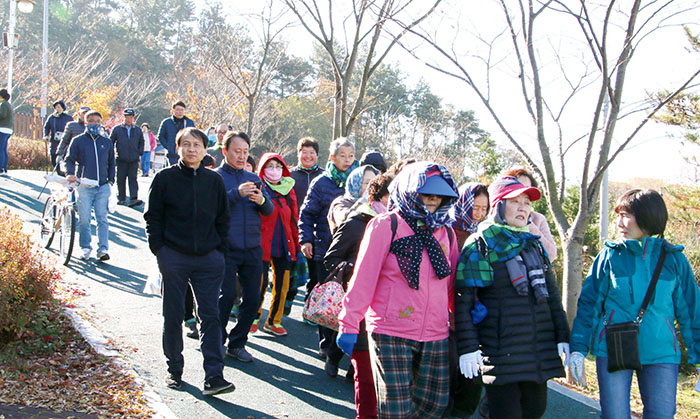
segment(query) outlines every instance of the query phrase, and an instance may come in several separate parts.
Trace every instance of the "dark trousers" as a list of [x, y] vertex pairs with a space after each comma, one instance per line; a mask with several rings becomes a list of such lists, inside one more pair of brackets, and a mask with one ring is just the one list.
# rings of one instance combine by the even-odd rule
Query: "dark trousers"
[[185, 321], [196, 318], [194, 312], [195, 308], [195, 304], [193, 292], [191, 286], [189, 286], [186, 291], [185, 304]]
[[[228, 250], [226, 254], [226, 270], [219, 300], [219, 313], [223, 334], [221, 342], [225, 342], [225, 337], [228, 336], [228, 347], [232, 349], [245, 346], [250, 328], [253, 322], [257, 317], [257, 313], [260, 303], [260, 287], [262, 275], [262, 258], [263, 254], [262, 247], [257, 247], [243, 250], [237, 249]], [[240, 306], [236, 325], [227, 335], [226, 327], [230, 313], [237, 295], [236, 288], [236, 275], [241, 286], [242, 302]]]
[[57, 152], [60, 142], [55, 140], [50, 140], [50, 152], [51, 166], [55, 168], [57, 157]]
[[185, 295], [191, 283], [197, 305], [198, 316], [201, 320], [200, 333], [200, 347], [204, 360], [205, 379], [223, 375], [223, 354], [221, 348], [221, 331], [217, 304], [223, 278], [225, 265], [222, 253], [218, 249], [202, 256], [183, 254], [165, 246], [159, 250], [157, 257], [159, 269], [162, 275], [163, 293], [163, 310], [164, 324], [162, 340], [164, 353], [167, 359], [168, 371], [176, 375], [181, 375], [184, 367], [182, 325], [185, 315]]
[[129, 191], [131, 200], [136, 200], [138, 197], [138, 193], [137, 174], [139, 162], [138, 161], [132, 162], [117, 161], [116, 164], [117, 174], [118, 200], [123, 201], [126, 199], [126, 183], [127, 177], [129, 182]]
[[495, 419], [517, 419], [521, 418], [526, 419], [536, 419], [542, 417], [545, 413], [547, 402], [547, 383], [523, 382], [517, 382], [503, 385], [485, 385], [486, 394], [488, 399], [489, 417]]
[[[343, 356], [342, 350], [337, 346], [336, 342], [337, 332], [332, 329], [320, 326], [318, 326], [319, 334], [319, 348], [326, 352], [328, 361], [336, 365], [338, 365]], [[323, 283], [329, 274], [323, 265], [322, 261], [307, 259], [307, 261], [309, 272], [309, 281], [306, 286], [307, 290], [305, 300], [310, 294], [315, 285], [319, 283]]]

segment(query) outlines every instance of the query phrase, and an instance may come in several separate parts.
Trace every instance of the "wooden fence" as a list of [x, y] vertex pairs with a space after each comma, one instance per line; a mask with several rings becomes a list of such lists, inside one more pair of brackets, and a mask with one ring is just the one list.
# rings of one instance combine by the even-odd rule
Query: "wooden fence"
[[32, 114], [16, 112], [14, 115], [14, 131], [13, 135], [20, 137], [36, 140], [42, 139], [43, 135], [43, 126], [41, 118]]

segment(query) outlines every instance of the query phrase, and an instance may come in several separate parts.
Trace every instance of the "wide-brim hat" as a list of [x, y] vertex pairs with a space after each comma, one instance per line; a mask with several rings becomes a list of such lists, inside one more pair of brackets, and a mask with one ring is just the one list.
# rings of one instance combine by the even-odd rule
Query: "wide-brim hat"
[[444, 196], [454, 198], [458, 198], [459, 196], [454, 189], [442, 176], [441, 176], [439, 170], [432, 175], [428, 175], [425, 182], [417, 191], [419, 194]]

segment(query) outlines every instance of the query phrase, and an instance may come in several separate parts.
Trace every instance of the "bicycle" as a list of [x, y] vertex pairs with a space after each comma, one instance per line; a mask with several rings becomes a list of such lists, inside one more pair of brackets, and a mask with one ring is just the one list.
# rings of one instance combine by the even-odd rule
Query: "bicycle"
[[73, 183], [68, 182], [65, 178], [52, 173], [45, 176], [47, 183], [51, 183], [51, 194], [45, 203], [40, 223], [40, 242], [44, 248], [49, 249], [56, 234], [58, 234], [58, 244], [59, 256], [63, 265], [67, 265], [70, 261], [75, 239], [76, 222], [77, 182]]

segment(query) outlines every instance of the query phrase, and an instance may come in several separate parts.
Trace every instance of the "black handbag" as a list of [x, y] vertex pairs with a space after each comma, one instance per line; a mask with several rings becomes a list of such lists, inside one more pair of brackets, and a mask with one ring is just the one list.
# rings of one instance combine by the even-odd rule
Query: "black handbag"
[[[660, 256], [642, 304], [637, 317], [634, 321], [612, 324], [607, 324], [607, 316], [605, 317], [604, 324], [608, 356], [608, 372], [612, 373], [621, 370], [642, 370], [639, 354], [639, 348], [638, 344], [639, 328], [647, 307], [654, 293], [658, 280], [666, 255], [664, 247], [662, 246]], [[605, 313], [605, 303], [606, 296], [603, 302], [603, 313]]]

